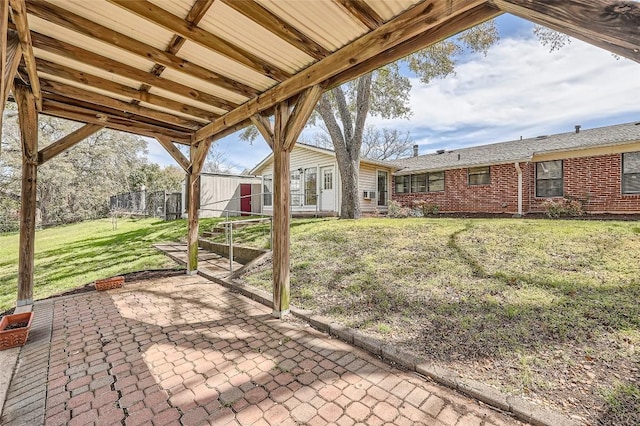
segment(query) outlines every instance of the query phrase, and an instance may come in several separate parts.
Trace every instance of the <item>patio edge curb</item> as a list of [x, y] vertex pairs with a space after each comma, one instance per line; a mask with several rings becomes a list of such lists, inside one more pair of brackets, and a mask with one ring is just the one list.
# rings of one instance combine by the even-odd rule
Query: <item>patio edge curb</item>
[[[428, 362], [406, 351], [338, 323], [327, 317], [315, 315], [312, 311], [290, 307], [291, 314], [309, 323], [312, 327], [329, 334], [364, 350], [373, 355], [382, 357], [386, 361], [394, 363], [418, 374], [430, 378], [440, 384], [476, 399], [498, 410], [509, 413], [518, 419], [529, 423], [535, 426], [581, 426], [578, 422], [562, 414], [530, 402], [521, 397], [509, 395], [481, 382], [471, 379], [462, 378], [454, 371]], [[220, 278], [199, 270], [198, 275], [232, 290], [250, 299], [269, 307], [272, 306], [271, 294], [256, 288], [226, 279]], [[174, 257], [174, 260], [185, 263]]]
[[[430, 378], [440, 384], [465, 394], [497, 409], [511, 414], [518, 419], [536, 426], [579, 426], [579, 423], [562, 414], [542, 407], [517, 396], [511, 396], [481, 382], [471, 379], [462, 378], [452, 370], [429, 363], [418, 357], [406, 351], [338, 323], [329, 318], [314, 314], [310, 311], [291, 307], [291, 314], [307, 322], [313, 327], [360, 348], [389, 362], [394, 363], [419, 374]], [[240, 293], [254, 300], [262, 299], [257, 292], [264, 293], [260, 290], [226, 280], [215, 279], [226, 287], [238, 289]], [[271, 306], [271, 300], [269, 299], [260, 303]]]

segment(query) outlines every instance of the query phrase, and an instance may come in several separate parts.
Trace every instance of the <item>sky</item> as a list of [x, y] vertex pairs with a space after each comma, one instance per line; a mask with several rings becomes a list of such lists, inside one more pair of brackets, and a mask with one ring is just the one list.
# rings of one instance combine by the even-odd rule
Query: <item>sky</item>
[[[497, 18], [496, 24], [500, 34], [500, 41], [490, 49], [487, 55], [466, 55], [457, 65], [455, 75], [425, 84], [407, 74], [412, 80], [410, 103], [413, 113], [410, 119], [383, 120], [377, 117], [370, 117], [366, 122], [380, 128], [396, 128], [404, 132], [409, 132], [414, 143], [418, 145], [420, 154], [427, 154], [440, 149], [451, 149], [553, 134], [573, 131], [576, 124], [585, 129], [635, 121], [640, 121], [640, 64], [623, 58], [616, 58], [609, 52], [574, 39], [559, 51], [549, 52], [549, 48], [541, 45], [533, 33], [533, 25], [514, 16], [503, 15]], [[237, 173], [252, 168], [270, 153], [270, 149], [260, 136], [252, 143], [240, 140], [237, 133], [218, 141], [213, 148], [222, 154], [226, 163]], [[176, 164], [156, 141], [149, 139], [149, 161], [163, 165]], [[302, 134], [308, 136], [317, 130], [308, 129]]]

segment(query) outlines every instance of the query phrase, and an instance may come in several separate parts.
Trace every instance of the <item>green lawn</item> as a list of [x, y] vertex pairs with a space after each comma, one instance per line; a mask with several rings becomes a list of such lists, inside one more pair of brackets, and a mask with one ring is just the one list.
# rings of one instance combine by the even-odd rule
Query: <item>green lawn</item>
[[[639, 222], [566, 220], [412, 218], [408, 219], [371, 218], [357, 221], [329, 220], [294, 222], [292, 227], [291, 288], [292, 304], [315, 311], [414, 351], [424, 357], [512, 392], [525, 394], [540, 400], [566, 400], [565, 391], [577, 383], [566, 410], [587, 417], [602, 411], [616, 389], [637, 388], [640, 381], [640, 251], [640, 226]], [[244, 277], [246, 283], [266, 289], [271, 287], [271, 270], [265, 267]], [[640, 410], [640, 400], [636, 399], [632, 410]], [[259, 237], [254, 244], [264, 245]], [[640, 421], [639, 413], [632, 420]]]
[[[152, 247], [154, 243], [184, 239], [186, 235], [186, 224], [185, 220], [171, 221], [164, 221], [156, 219], [118, 219], [117, 230], [113, 229], [111, 219], [104, 219], [40, 230], [36, 232], [36, 241], [34, 298], [38, 299], [69, 290], [100, 278], [141, 270], [179, 267], [174, 262]], [[0, 312], [14, 306], [17, 294], [17, 270], [19, 234], [0, 234]], [[201, 222], [203, 227], [209, 226], [216, 220], [206, 219]]]

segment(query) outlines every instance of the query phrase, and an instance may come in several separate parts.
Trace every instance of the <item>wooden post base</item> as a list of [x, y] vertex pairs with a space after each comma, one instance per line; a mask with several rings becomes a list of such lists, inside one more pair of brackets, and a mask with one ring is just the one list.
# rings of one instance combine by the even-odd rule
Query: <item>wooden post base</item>
[[290, 314], [290, 310], [288, 309], [281, 311], [273, 310], [272, 313], [272, 317], [276, 318], [281, 319], [286, 316]]
[[33, 305], [33, 299], [25, 299], [23, 300], [18, 300], [16, 304], [17, 307]]

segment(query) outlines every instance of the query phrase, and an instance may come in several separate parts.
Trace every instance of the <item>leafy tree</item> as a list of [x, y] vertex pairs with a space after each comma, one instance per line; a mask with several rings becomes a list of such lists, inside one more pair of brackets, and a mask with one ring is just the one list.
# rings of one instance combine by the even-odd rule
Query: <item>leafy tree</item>
[[475, 52], [486, 54], [488, 50], [498, 39], [498, 33], [493, 20], [465, 31], [456, 37], [445, 40], [413, 54], [401, 60], [383, 67], [324, 94], [317, 106], [316, 110], [333, 143], [342, 180], [342, 218], [359, 218], [361, 213], [358, 194], [358, 183], [359, 165], [365, 133], [366, 120], [370, 114], [385, 118], [407, 118], [412, 114], [408, 104], [411, 85], [410, 79], [402, 73], [404, 66], [418, 76], [423, 83], [427, 83], [437, 78], [443, 78], [455, 72], [456, 61], [464, 52]]
[[[372, 114], [386, 119], [395, 118], [408, 118], [411, 114], [409, 103], [411, 83], [404, 70], [408, 70], [418, 76], [423, 83], [427, 83], [437, 78], [443, 78], [455, 72], [456, 61], [466, 52], [486, 54], [488, 50], [498, 39], [498, 33], [493, 21], [489, 21], [468, 30], [455, 37], [444, 40], [394, 63], [385, 66], [325, 93], [320, 100], [310, 121], [311, 124], [322, 124], [329, 136], [336, 154], [342, 185], [342, 203], [341, 218], [359, 218], [361, 214], [358, 194], [358, 174], [367, 118]], [[253, 127], [243, 133], [242, 138], [252, 140], [257, 136], [257, 132]]]
[[[108, 130], [102, 130], [38, 167], [37, 195], [41, 221], [45, 225], [71, 222], [104, 216], [108, 211], [108, 200], [110, 195], [136, 189], [132, 171], [137, 170], [147, 163], [146, 156], [146, 143], [142, 138], [125, 133]], [[0, 213], [4, 220], [3, 230], [14, 229], [17, 225], [17, 213], [15, 209], [19, 203], [21, 180], [21, 159], [20, 134], [16, 119], [5, 119], [3, 127], [3, 151], [0, 160]], [[39, 148], [41, 149], [81, 126], [77, 123], [41, 115], [39, 119]]]

